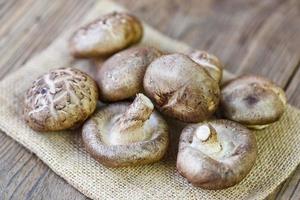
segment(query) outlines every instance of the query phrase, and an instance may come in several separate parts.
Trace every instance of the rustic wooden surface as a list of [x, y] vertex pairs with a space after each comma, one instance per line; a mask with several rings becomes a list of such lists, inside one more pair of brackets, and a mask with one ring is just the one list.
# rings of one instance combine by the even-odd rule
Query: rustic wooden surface
[[[234, 0], [205, 0], [201, 1], [195, 0], [182, 1], [178, 0], [149, 0], [145, 1], [127, 0], [122, 0], [121, 3], [143, 20], [157, 29], [171, 37], [181, 40], [198, 49], [204, 49], [219, 56], [230, 71], [241, 74], [250, 73], [263, 75], [274, 81], [286, 90], [290, 104], [300, 108], [300, 62], [300, 0], [250, 0], [246, 1]], [[16, 70], [32, 56], [38, 53], [47, 46], [65, 29], [81, 18], [87, 10], [93, 6], [93, 0], [38, 0], [0, 0], [0, 79]], [[54, 173], [34, 155], [0, 131], [0, 199], [86, 199], [86, 197], [77, 191]], [[300, 199], [300, 166], [291, 177], [282, 184], [268, 199]]]

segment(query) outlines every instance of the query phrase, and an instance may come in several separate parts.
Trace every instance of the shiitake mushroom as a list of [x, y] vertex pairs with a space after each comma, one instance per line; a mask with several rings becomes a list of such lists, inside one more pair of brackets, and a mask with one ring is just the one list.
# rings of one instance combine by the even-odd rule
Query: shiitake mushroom
[[147, 68], [144, 78], [144, 89], [146, 94], [155, 104], [158, 109], [163, 113], [169, 116], [185, 122], [198, 122], [209, 118], [217, 109], [219, 101], [219, 94], [220, 92], [218, 84], [207, 72], [203, 67], [184, 54], [174, 53], [176, 54], [171, 54], [162, 56], [153, 61]]
[[245, 75], [237, 78], [231, 81], [222, 88], [221, 93], [221, 109], [225, 117], [232, 120], [240, 123], [250, 128], [259, 129], [265, 128], [272, 123], [280, 119], [285, 110], [287, 100], [284, 91], [279, 87], [270, 81], [262, 77], [258, 76], [249, 75]]
[[96, 80], [99, 86], [100, 92], [100, 100], [107, 102], [111, 102], [118, 101], [126, 99], [133, 97], [138, 93], [143, 92], [143, 80], [145, 72], [149, 64], [155, 59], [162, 55], [160, 51], [152, 47], [133, 47], [128, 49], [121, 51], [115, 54], [98, 67], [97, 75]]
[[120, 167], [145, 164], [155, 162], [161, 159], [166, 152], [168, 145], [168, 127], [165, 121], [154, 109], [152, 102], [144, 94], [138, 94], [132, 104], [122, 102], [111, 104], [97, 111], [83, 126], [82, 135], [85, 146], [88, 152], [98, 161], [104, 165], [110, 167]]
[[141, 22], [135, 17], [127, 13], [121, 12], [114, 12], [105, 15], [94, 21], [80, 28], [74, 32], [70, 39], [69, 43], [69, 47], [72, 54], [76, 57], [101, 57], [110, 55], [119, 51], [140, 41], [143, 35], [143, 28]]
[[56, 131], [74, 128], [83, 123], [94, 111], [96, 107], [98, 96], [98, 92], [96, 84], [94, 80], [86, 74], [77, 69], [71, 68], [61, 68], [52, 70], [49, 72], [36, 79], [26, 93], [24, 105], [24, 118], [28, 125], [33, 129], [39, 131]]
[[195, 186], [205, 189], [222, 189], [230, 187], [240, 182], [249, 173], [255, 162], [257, 155], [257, 146], [255, 136], [251, 131], [238, 123], [227, 120], [212, 120], [196, 124], [191, 124], [184, 128], [180, 137], [178, 154], [176, 167], [179, 173]]

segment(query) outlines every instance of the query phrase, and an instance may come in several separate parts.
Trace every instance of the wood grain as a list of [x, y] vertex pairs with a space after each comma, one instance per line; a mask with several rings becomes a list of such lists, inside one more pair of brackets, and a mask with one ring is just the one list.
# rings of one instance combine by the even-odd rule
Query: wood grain
[[[285, 89], [290, 103], [300, 108], [300, 63], [300, 0], [251, 0], [247, 1], [233, 0], [205, 0], [201, 1], [195, 0], [182, 1], [178, 0], [152, 0], [146, 1], [124, 0], [119, 2], [147, 23], [169, 36], [183, 41], [198, 49], [204, 49], [219, 56], [229, 70], [240, 74], [247, 73], [261, 74], [270, 78]], [[0, 79], [16, 70], [31, 57], [49, 45], [65, 29], [81, 18], [86, 11], [94, 5], [92, 0], [81, 1], [77, 0], [41, 0], [37, 1], [31, 0], [0, 0], [0, 51], [1, 55], [0, 64]], [[86, 198], [54, 173], [36, 157], [0, 131], [0, 199], [40, 199], [82, 199]], [[271, 195], [268, 199], [300, 199], [300, 166], [294, 174]]]

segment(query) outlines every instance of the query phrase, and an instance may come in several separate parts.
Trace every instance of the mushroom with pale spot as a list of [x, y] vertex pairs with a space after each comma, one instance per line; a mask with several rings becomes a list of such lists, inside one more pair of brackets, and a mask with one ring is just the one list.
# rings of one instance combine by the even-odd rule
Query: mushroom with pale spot
[[143, 94], [138, 94], [132, 104], [122, 102], [120, 103], [111, 104], [99, 110], [87, 121], [83, 127], [82, 135], [85, 146], [88, 152], [98, 161], [104, 165], [111, 167], [120, 167], [144, 164], [155, 162], [161, 159], [166, 152], [168, 145], [168, 127], [165, 121], [154, 109], [152, 102]]
[[285, 110], [287, 100], [284, 91], [270, 81], [262, 77], [249, 75], [245, 75], [237, 78], [231, 81], [222, 88], [221, 93], [221, 109], [225, 117], [232, 120], [240, 123], [250, 128], [259, 129], [264, 128], [268, 126], [272, 123], [280, 119]]
[[227, 120], [213, 120], [196, 124], [191, 124], [184, 128], [180, 137], [178, 154], [177, 159], [177, 171], [195, 186], [205, 189], [222, 189], [230, 187], [240, 182], [249, 173], [255, 162], [257, 155], [257, 147], [255, 135], [246, 128], [238, 123]]

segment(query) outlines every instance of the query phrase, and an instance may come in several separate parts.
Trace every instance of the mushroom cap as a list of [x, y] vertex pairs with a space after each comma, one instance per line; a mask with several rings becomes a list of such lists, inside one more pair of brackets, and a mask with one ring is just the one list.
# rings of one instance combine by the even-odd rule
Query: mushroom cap
[[125, 48], [140, 41], [142, 37], [143, 33], [143, 28], [141, 22], [135, 17], [129, 14], [125, 13], [118, 12], [115, 12], [105, 15], [94, 21], [78, 29], [71, 37], [69, 42], [70, 50], [73, 55], [77, 57], [89, 57], [106, 56], [112, 54]]
[[185, 122], [198, 122], [208, 118], [216, 111], [219, 101], [219, 94], [220, 92], [218, 84], [214, 79], [209, 76], [205, 69], [193, 61], [186, 55], [176, 53], [162, 56], [153, 61], [147, 68], [144, 78], [144, 89], [148, 97], [149, 97], [154, 101], [156, 106], [160, 111], [168, 116], [172, 117]]
[[215, 56], [204, 51], [198, 50], [197, 50], [188, 55], [194, 61], [200, 65], [204, 67], [211, 77], [215, 80], [220, 84], [222, 79], [223, 69], [223, 65], [219, 59]]
[[[195, 124], [191, 124], [184, 128], [180, 137], [179, 147], [177, 159], [177, 171], [195, 186], [205, 189], [222, 189], [230, 187], [238, 183], [249, 173], [255, 162], [257, 155], [257, 147], [255, 135], [246, 128], [238, 123], [227, 120], [211, 120], [211, 121]], [[207, 127], [211, 126], [214, 130], [216, 134], [214, 138], [210, 135], [207, 134]]]
[[134, 96], [138, 93], [143, 91], [143, 79], [146, 69], [151, 62], [158, 57], [162, 55], [162, 53], [156, 49], [151, 47], [132, 47], [134, 48], [127, 49], [115, 54], [111, 57], [99, 67], [96, 80], [99, 86], [100, 90], [100, 96], [101, 100], [106, 101], [118, 101], [122, 100], [127, 99]]
[[86, 74], [74, 68], [59, 68], [51, 71], [43, 75], [34, 81], [32, 85], [28, 90], [25, 96], [24, 109], [24, 116], [25, 120], [32, 129], [39, 131], [54, 131], [63, 130], [76, 127], [86, 120], [94, 111], [96, 107], [98, 96], [98, 90], [95, 81]]
[[149, 119], [144, 123], [143, 130], [140, 134], [134, 134], [137, 138], [125, 138], [128, 137], [124, 133], [124, 144], [114, 143], [114, 132], [111, 131], [115, 120], [128, 109], [129, 103], [121, 102], [123, 103], [117, 103], [111, 104], [97, 111], [83, 126], [82, 135], [85, 146], [88, 151], [94, 159], [106, 166], [111, 167], [120, 167], [144, 164], [155, 162], [161, 159], [167, 151], [168, 143], [168, 128], [164, 119], [155, 111], [151, 115]]
[[286, 99], [284, 91], [280, 88], [276, 86], [271, 82], [263, 77], [247, 75], [248, 76], [242, 76], [229, 82], [229, 83], [222, 88], [221, 93], [221, 105], [222, 111], [226, 118], [236, 121], [249, 127], [250, 128], [262, 128], [271, 123], [275, 122], [281, 117], [284, 112], [286, 105]]

